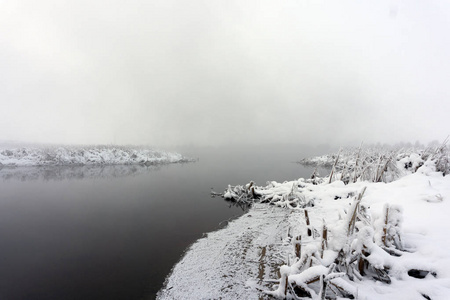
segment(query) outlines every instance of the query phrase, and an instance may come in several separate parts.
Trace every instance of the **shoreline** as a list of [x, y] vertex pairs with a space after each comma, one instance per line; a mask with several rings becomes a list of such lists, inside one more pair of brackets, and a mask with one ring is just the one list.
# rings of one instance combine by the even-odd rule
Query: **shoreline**
[[[296, 267], [301, 259], [295, 256], [293, 237], [304, 234], [309, 227], [313, 232], [312, 238], [301, 240], [304, 252], [320, 252], [321, 228], [325, 222], [328, 228], [328, 247], [322, 253], [323, 257], [318, 259], [320, 265], [329, 266], [336, 258], [337, 252], [342, 246], [341, 229], [347, 222], [349, 212], [358, 192], [367, 187], [361, 203], [367, 211], [374, 236], [368, 244], [373, 253], [368, 262], [389, 272], [389, 283], [366, 277], [359, 279], [350, 279], [344, 275], [342, 280], [352, 292], [362, 299], [373, 300], [381, 298], [388, 299], [448, 299], [450, 295], [450, 231], [446, 231], [447, 214], [450, 210], [450, 177], [432, 169], [426, 162], [417, 172], [406, 174], [389, 183], [361, 181], [346, 184], [338, 180], [329, 183], [325, 180], [317, 185], [301, 179], [278, 184], [273, 182], [271, 188], [293, 192], [292, 186], [301, 186], [298, 191], [303, 198], [313, 202], [313, 206], [284, 208], [275, 205], [288, 206], [286, 200], [276, 202], [272, 205], [257, 203], [244, 215], [232, 221], [224, 228], [211, 233], [194, 243], [172, 270], [163, 287], [158, 293], [157, 299], [263, 299], [284, 298], [279, 284], [282, 280], [280, 270], [288, 272], [289, 282], [293, 284], [302, 277]], [[400, 212], [398, 228], [401, 233], [402, 252], [392, 248], [387, 249], [398, 255], [377, 252], [381, 228], [379, 224], [387, 203]], [[310, 226], [305, 223], [304, 210], [309, 212]], [[422, 279], [415, 276], [419, 271], [425, 274]], [[362, 233], [368, 231], [357, 224]], [[358, 247], [356, 239], [350, 247]], [[327, 298], [334, 299], [332, 295], [327, 294]]]
[[169, 152], [147, 148], [137, 147], [113, 146], [88, 146], [84, 147], [80, 146], [38, 147], [5, 148], [0, 146], [0, 167], [5, 167], [14, 168], [18, 167], [63, 166], [101, 166], [124, 165], [135, 165], [150, 166], [163, 164], [195, 162], [195, 159], [187, 158], [176, 152]]
[[296, 212], [276, 207], [269, 207], [263, 204], [255, 204], [247, 213], [229, 222], [226, 227], [210, 233], [190, 246], [181, 259], [174, 267], [171, 273], [167, 278], [163, 288], [158, 292], [157, 299], [235, 299], [239, 298], [246, 299], [253, 299], [263, 297], [262, 291], [270, 287], [268, 280], [276, 279], [272, 274], [283, 264], [283, 260], [276, 255], [290, 246], [279, 238], [281, 232], [287, 232], [289, 225], [297, 216]]

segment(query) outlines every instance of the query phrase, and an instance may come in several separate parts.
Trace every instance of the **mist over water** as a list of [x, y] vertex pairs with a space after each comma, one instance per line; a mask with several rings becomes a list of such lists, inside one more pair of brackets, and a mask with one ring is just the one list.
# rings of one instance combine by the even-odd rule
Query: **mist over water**
[[0, 121], [0, 139], [13, 141], [76, 144], [147, 144], [160, 147], [179, 145], [256, 145], [268, 143], [357, 144], [361, 141], [387, 143], [443, 140], [449, 133], [450, 122], [445, 112], [449, 111], [450, 37], [450, 3], [441, 0], [421, 1], [387, 0], [364, 2], [354, 0], [336, 1], [285, 0], [281, 1], [184, 1], [178, 0], [134, 1], [53, 1], [3, 1], [0, 13], [0, 108], [4, 114]]

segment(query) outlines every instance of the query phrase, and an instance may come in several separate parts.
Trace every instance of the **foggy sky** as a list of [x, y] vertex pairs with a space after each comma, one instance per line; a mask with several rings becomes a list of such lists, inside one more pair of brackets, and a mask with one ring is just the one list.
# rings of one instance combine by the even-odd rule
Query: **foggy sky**
[[443, 140], [450, 132], [450, 1], [340, 1], [192, 0], [66, 1], [0, 0], [0, 140], [54, 143], [101, 144], [200, 145], [286, 143], [338, 143], [420, 141]]

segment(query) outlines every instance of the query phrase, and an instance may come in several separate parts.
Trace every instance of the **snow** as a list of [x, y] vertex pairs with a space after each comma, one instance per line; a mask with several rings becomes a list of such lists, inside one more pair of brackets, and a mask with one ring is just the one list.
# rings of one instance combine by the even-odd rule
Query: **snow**
[[275, 207], [268, 207], [262, 204], [255, 204], [249, 212], [240, 218], [230, 222], [224, 229], [210, 233], [192, 245], [181, 260], [174, 268], [163, 289], [158, 294], [158, 299], [254, 299], [257, 294], [263, 295], [262, 291], [270, 287], [270, 283], [264, 280], [274, 279], [278, 268], [282, 265], [285, 258], [282, 254], [290, 244], [281, 239], [280, 232], [286, 233], [290, 225], [297, 221], [299, 212], [291, 212], [287, 210]]
[[[392, 163], [399, 168], [386, 173], [381, 183], [377, 180], [381, 176], [367, 176], [370, 180], [349, 180], [347, 184], [339, 180], [343, 168], [336, 172], [335, 181], [329, 183], [328, 178], [317, 181], [300, 179], [282, 183], [268, 182], [264, 188], [252, 183], [242, 186], [229, 186], [224, 196], [235, 201], [246, 201], [254, 204], [247, 214], [229, 223], [227, 227], [209, 234], [192, 245], [180, 262], [175, 266], [164, 287], [158, 295], [158, 299], [254, 299], [285, 298], [284, 292], [291, 293], [292, 289], [285, 290], [286, 277], [289, 285], [295, 284], [310, 293], [312, 297], [320, 297], [322, 281], [329, 282], [330, 290], [338, 291], [337, 286], [360, 299], [372, 300], [379, 299], [450, 299], [450, 228], [448, 215], [450, 211], [450, 176], [446, 176], [448, 163], [442, 164], [446, 157], [426, 156], [421, 153], [397, 153]], [[301, 236], [301, 258], [295, 255], [296, 236]], [[324, 223], [328, 229], [326, 250], [322, 251]], [[366, 266], [363, 273], [358, 273], [358, 262]], [[336, 299], [335, 295], [328, 291], [325, 298]], [[422, 279], [413, 277], [414, 272], [423, 273]], [[353, 272], [345, 271], [342, 266], [353, 267]], [[314, 277], [320, 278], [320, 282], [308, 283]], [[345, 254], [341, 265], [338, 258], [341, 253]], [[352, 165], [358, 165], [357, 160], [353, 158]], [[376, 158], [375, 163], [385, 164]], [[374, 168], [374, 174], [381, 169]]]
[[36, 147], [29, 146], [25, 147], [5, 148], [7, 147], [0, 147], [0, 166], [12, 167], [23, 166], [72, 166], [95, 165], [132, 165], [136, 164], [147, 165], [193, 161], [192, 159], [184, 158], [181, 154], [172, 152], [167, 152], [139, 147], [103, 146], [89, 146], [85, 147], [79, 146], [62, 146]]

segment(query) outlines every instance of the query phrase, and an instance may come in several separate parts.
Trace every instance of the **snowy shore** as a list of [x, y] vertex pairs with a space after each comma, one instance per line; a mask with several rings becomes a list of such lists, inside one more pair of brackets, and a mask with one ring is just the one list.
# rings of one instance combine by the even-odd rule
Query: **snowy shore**
[[175, 266], [171, 275], [167, 280], [165, 287], [158, 295], [157, 299], [257, 299], [261, 289], [269, 288], [268, 284], [263, 281], [275, 275], [277, 270], [283, 263], [283, 258], [281, 252], [285, 252], [288, 245], [280, 239], [280, 233], [286, 233], [290, 224], [298, 217], [297, 213], [292, 214], [287, 210], [275, 207], [268, 207], [262, 204], [257, 204], [251, 208], [249, 212], [238, 219], [231, 222], [223, 229], [210, 233], [205, 237], [199, 240], [190, 247], [181, 261]]
[[185, 157], [178, 153], [161, 151], [137, 147], [105, 146], [91, 146], [87, 147], [75, 146], [56, 146], [52, 147], [0, 147], [0, 167], [4, 166], [8, 167], [27, 166], [64, 166], [105, 165], [148, 165], [183, 162], [194, 161]]
[[[450, 176], [443, 176], [446, 171], [438, 171], [443, 159], [448, 159], [448, 150], [440, 156], [427, 156], [420, 153], [410, 153], [398, 156], [396, 174], [383, 177], [386, 182], [377, 182], [377, 167], [373, 171], [373, 180], [362, 180], [362, 176], [355, 180], [341, 181], [343, 168], [333, 176], [313, 179], [301, 179], [282, 183], [270, 182], [264, 188], [252, 183], [242, 186], [230, 187], [221, 195], [235, 201], [256, 202], [249, 212], [220, 230], [209, 234], [192, 245], [180, 262], [175, 266], [164, 287], [158, 294], [158, 299], [282, 299], [286, 297], [290, 299], [353, 299], [450, 299], [450, 235], [448, 215], [450, 211]], [[355, 167], [349, 178], [353, 179], [357, 171]]]

